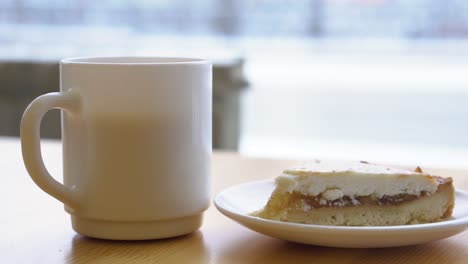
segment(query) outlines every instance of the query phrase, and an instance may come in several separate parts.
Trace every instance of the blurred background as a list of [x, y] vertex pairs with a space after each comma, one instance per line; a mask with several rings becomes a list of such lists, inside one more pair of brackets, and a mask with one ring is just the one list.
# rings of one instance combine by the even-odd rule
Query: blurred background
[[[186, 56], [205, 57], [214, 60], [214, 148], [232, 150], [248, 155], [288, 158], [312, 158], [355, 159], [389, 163], [468, 168], [468, 15], [468, 2], [460, 0], [293, 0], [289, 1], [279, 0], [154, 0], [1, 0], [0, 6], [0, 135], [19, 135], [19, 121], [27, 103], [40, 94], [58, 90], [58, 61], [62, 57], [124, 55], [153, 56]], [[50, 113], [43, 125], [43, 136], [60, 137], [59, 114]]]

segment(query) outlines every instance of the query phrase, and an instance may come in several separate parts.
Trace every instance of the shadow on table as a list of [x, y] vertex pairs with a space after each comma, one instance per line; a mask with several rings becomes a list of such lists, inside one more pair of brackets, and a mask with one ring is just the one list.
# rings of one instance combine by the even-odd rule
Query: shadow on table
[[209, 253], [204, 244], [202, 232], [198, 231], [188, 235], [167, 239], [140, 241], [114, 241], [90, 238], [79, 235], [73, 237], [71, 250], [64, 261], [67, 263], [140, 263], [144, 262], [151, 263], [165, 262], [178, 263], [208, 263], [210, 258]]
[[[334, 248], [306, 245], [265, 237], [259, 237], [258, 234], [253, 234], [252, 237], [245, 237], [239, 241], [230, 243], [231, 246], [222, 250], [217, 258], [229, 260], [233, 263], [287, 263], [291, 262], [298, 263], [368, 263], [392, 264], [413, 263], [458, 263], [466, 249], [463, 245], [457, 243], [450, 239], [443, 240], [421, 245], [390, 248], [364, 249], [356, 249]], [[459, 254], [448, 254], [448, 252], [456, 252]]]

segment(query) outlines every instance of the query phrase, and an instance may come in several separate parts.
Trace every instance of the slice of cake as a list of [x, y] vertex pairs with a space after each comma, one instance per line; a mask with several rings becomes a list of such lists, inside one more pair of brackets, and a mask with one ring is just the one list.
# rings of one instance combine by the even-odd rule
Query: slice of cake
[[276, 188], [273, 192], [267, 204], [262, 210], [253, 213], [253, 215], [267, 219], [290, 222], [310, 224], [353, 226], [378, 226], [401, 225], [436, 222], [451, 216], [454, 203], [454, 189], [451, 178], [444, 178], [423, 173], [419, 167], [414, 171], [393, 168], [368, 163], [364, 161], [356, 162], [336, 162], [316, 160], [302, 166], [286, 170], [275, 180]]

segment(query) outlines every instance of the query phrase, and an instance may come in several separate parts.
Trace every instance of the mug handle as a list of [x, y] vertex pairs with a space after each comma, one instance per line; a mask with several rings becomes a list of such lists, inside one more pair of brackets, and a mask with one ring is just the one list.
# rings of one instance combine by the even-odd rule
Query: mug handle
[[54, 92], [42, 95], [33, 100], [26, 109], [22, 117], [20, 131], [22, 153], [25, 166], [32, 180], [43, 190], [72, 209], [77, 209], [80, 205], [80, 200], [76, 192], [72, 189], [67, 187], [53, 178], [45, 167], [41, 153], [40, 136], [40, 126], [42, 119], [47, 112], [52, 109], [58, 109], [65, 110], [72, 114], [80, 109], [80, 97], [71, 91], [65, 92]]

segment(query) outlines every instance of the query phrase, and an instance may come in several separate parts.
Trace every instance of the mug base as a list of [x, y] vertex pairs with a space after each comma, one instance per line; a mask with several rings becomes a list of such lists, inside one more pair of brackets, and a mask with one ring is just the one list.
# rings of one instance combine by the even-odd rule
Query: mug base
[[161, 239], [179, 236], [191, 233], [199, 229], [202, 223], [202, 213], [195, 215], [181, 218], [164, 220], [150, 221], [119, 221], [99, 220], [82, 218], [71, 215], [72, 225], [73, 229], [78, 233], [85, 236], [96, 238], [114, 240], [140, 240]]

